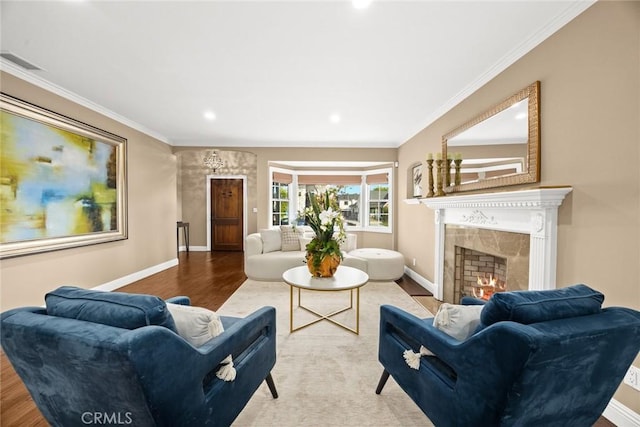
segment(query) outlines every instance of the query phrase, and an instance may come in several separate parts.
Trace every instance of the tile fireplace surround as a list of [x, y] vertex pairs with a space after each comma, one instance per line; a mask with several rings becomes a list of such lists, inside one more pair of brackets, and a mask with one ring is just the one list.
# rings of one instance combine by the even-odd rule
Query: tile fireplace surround
[[435, 221], [434, 228], [436, 244], [434, 270], [434, 296], [442, 302], [444, 293], [445, 239], [445, 225], [450, 225], [518, 233], [529, 235], [529, 268], [528, 289], [533, 290], [554, 289], [556, 284], [557, 226], [558, 209], [567, 194], [572, 191], [571, 186], [528, 190], [461, 195], [450, 195], [443, 197], [428, 198], [416, 200], [435, 211]]

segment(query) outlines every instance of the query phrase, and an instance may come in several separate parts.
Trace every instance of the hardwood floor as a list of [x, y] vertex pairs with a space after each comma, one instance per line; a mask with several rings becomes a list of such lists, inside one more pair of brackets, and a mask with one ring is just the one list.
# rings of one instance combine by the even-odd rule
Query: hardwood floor
[[[239, 252], [193, 252], [187, 253], [181, 252], [179, 256], [180, 264], [176, 266], [118, 289], [117, 292], [144, 293], [156, 295], [164, 299], [180, 295], [185, 295], [191, 298], [192, 305], [217, 310], [246, 279], [243, 266], [243, 254]], [[0, 356], [0, 426], [6, 427], [23, 426], [44, 426], [48, 425], [36, 407], [28, 392], [10, 364], [3, 352]], [[602, 417], [593, 427], [616, 427], [613, 423]], [[405, 277], [404, 281], [411, 280]]]
[[192, 305], [217, 310], [240, 286], [247, 279], [244, 273], [243, 252], [194, 252], [186, 253], [181, 251], [179, 265], [121, 288], [117, 291], [133, 293], [144, 293], [156, 295], [164, 299], [180, 295], [190, 296]]
[[[193, 252], [187, 253], [181, 252], [179, 258], [181, 264], [118, 289], [117, 292], [144, 293], [156, 295], [164, 299], [180, 295], [185, 295], [191, 298], [192, 305], [217, 310], [245, 280], [242, 252]], [[27, 390], [3, 352], [0, 356], [0, 427], [44, 426], [48, 425], [33, 402]]]

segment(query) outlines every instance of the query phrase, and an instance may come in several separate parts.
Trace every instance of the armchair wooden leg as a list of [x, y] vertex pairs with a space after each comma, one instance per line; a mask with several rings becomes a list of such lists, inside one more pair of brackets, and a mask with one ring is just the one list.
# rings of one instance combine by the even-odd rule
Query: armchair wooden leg
[[388, 379], [390, 375], [386, 370], [384, 370], [381, 376], [377, 387], [375, 392], [376, 394], [380, 394]]
[[274, 399], [278, 399], [278, 394], [276, 389], [275, 384], [271, 375], [271, 373], [269, 373], [265, 379], [265, 380]]

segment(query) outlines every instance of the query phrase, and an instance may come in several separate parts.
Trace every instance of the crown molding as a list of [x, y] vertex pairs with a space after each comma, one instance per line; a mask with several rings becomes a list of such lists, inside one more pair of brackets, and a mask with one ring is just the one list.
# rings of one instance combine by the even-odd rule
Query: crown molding
[[[597, 0], [577, 0], [568, 3], [567, 7], [553, 19], [543, 26], [526, 40], [510, 51], [437, 109], [423, 122], [419, 123], [414, 131], [408, 133], [409, 137], [402, 141], [383, 141], [376, 144], [377, 148], [398, 148], [426, 127], [430, 125], [487, 83], [573, 19], [594, 4]], [[0, 60], [0, 70], [6, 72], [96, 112], [172, 146], [211, 146], [211, 141], [171, 141], [165, 136], [62, 87], [57, 85], [34, 73], [25, 70], [5, 60]], [[253, 146], [281, 146], [281, 141], [276, 142], [269, 142]], [[336, 147], [358, 147], [358, 145], [335, 144]], [[247, 146], [239, 141], [237, 146]], [[225, 145], [236, 146], [227, 142]]]
[[138, 123], [116, 113], [75, 93], [70, 91], [47, 80], [42, 77], [21, 68], [4, 59], [0, 58], [0, 70], [12, 75], [23, 80], [82, 106], [107, 117], [167, 144], [171, 145], [169, 140], [164, 136]]
[[595, 3], [598, 0], [579, 0], [569, 4], [567, 8], [526, 40], [514, 48], [495, 63], [463, 89], [451, 98], [432, 114], [427, 119], [425, 123], [421, 125], [420, 129], [413, 133], [410, 139], [428, 126], [447, 113], [465, 99], [474, 93], [545, 40], [563, 27]]

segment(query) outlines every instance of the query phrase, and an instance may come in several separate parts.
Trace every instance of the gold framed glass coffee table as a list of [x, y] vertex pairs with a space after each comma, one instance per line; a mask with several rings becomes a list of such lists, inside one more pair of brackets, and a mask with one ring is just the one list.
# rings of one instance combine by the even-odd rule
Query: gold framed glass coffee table
[[[340, 265], [332, 278], [319, 278], [311, 276], [307, 266], [300, 266], [288, 270], [283, 273], [283, 281], [290, 286], [290, 333], [297, 331], [306, 327], [324, 320], [328, 321], [355, 334], [359, 334], [359, 328], [360, 288], [368, 282], [369, 276], [364, 272], [355, 268]], [[306, 306], [301, 303], [301, 291], [304, 290], [331, 292], [350, 291], [350, 304], [347, 306], [326, 314], [320, 313]], [[316, 320], [294, 327], [294, 288], [297, 289], [297, 306], [302, 309], [316, 316]], [[355, 328], [351, 327], [339, 322], [331, 317], [338, 314], [355, 308]], [[355, 304], [354, 301], [354, 290], [355, 292]]]

